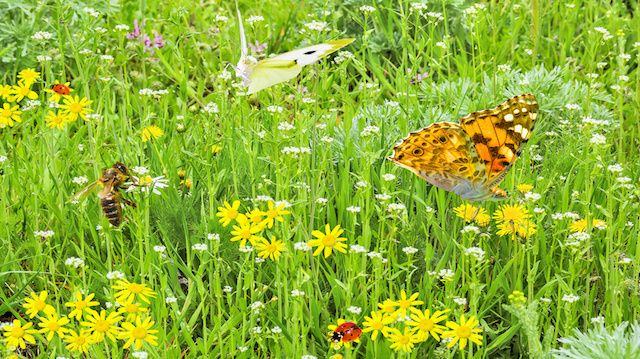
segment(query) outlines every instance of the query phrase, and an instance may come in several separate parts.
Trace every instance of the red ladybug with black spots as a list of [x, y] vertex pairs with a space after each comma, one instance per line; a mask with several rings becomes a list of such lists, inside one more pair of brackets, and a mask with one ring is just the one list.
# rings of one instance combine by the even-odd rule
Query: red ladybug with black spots
[[358, 327], [356, 323], [350, 322], [346, 322], [339, 325], [331, 334], [331, 341], [337, 343], [341, 341], [346, 343], [349, 342], [354, 341], [358, 339], [362, 333], [362, 329]]
[[60, 95], [65, 96], [70, 94], [71, 90], [68, 86], [64, 85], [65, 84], [57, 83], [59, 84], [55, 84], [52, 86], [52, 90], [56, 93]]

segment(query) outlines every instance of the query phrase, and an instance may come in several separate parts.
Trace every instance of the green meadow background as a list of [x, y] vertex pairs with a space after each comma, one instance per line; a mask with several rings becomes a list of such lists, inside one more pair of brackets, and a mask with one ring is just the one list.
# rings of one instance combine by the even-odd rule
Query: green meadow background
[[[238, 22], [233, 1], [42, 1], [0, 0], [0, 84], [17, 85], [19, 71], [32, 67], [42, 76], [32, 86], [41, 104], [21, 102], [22, 122], [0, 129], [0, 322], [32, 322], [21, 305], [32, 292], [48, 291], [48, 301], [63, 316], [76, 292], [93, 293], [103, 309], [114, 303], [113, 281], [106, 273], [120, 271], [130, 282], [143, 283], [158, 293], [148, 306], [159, 343], [138, 348], [152, 358], [327, 358], [339, 353], [346, 358], [541, 358], [561, 354], [559, 339], [602, 325], [613, 327], [639, 318], [640, 224], [640, 142], [638, 61], [640, 17], [635, 1], [483, 1], [439, 0], [415, 2], [388, 0], [311, 1], [239, 1], [249, 42], [267, 45], [266, 53], [278, 53], [339, 38], [355, 38], [345, 51], [304, 69], [298, 78], [245, 97], [233, 68], [240, 56]], [[502, 185], [511, 195], [507, 201], [479, 203], [491, 215], [505, 203], [524, 207], [537, 229], [529, 238], [497, 235], [496, 223], [470, 229], [452, 210], [465, 203], [454, 194], [435, 188], [385, 159], [406, 134], [438, 121], [454, 121], [472, 111], [490, 108], [521, 93], [534, 93], [541, 108], [533, 135]], [[468, 344], [464, 350], [430, 338], [407, 352], [396, 352], [381, 334], [375, 341], [368, 332], [349, 348], [333, 349], [326, 332], [340, 318], [360, 324], [387, 299], [398, 300], [402, 291], [419, 294], [419, 309], [446, 310], [451, 321], [475, 315], [482, 330], [482, 346]], [[83, 175], [91, 182], [116, 161], [147, 168], [151, 177], [165, 176], [168, 186], [155, 193], [137, 191], [124, 195], [138, 204], [124, 209], [125, 224], [111, 229], [94, 194], [75, 205], [68, 200], [83, 187], [72, 180]], [[240, 199], [242, 212], [267, 208], [267, 199], [284, 202], [289, 213], [263, 236], [283, 240], [287, 247], [278, 261], [259, 261], [257, 251], [240, 251], [230, 232], [218, 222], [217, 208]], [[39, 333], [35, 343], [14, 352], [0, 340], [0, 356], [121, 358], [133, 356], [121, 341], [92, 344], [87, 354], [72, 353], [58, 337], [49, 342]], [[53, 81], [70, 82], [74, 95], [91, 100], [92, 116], [52, 129], [44, 122]], [[327, 224], [344, 228], [349, 250], [326, 258], [298, 249]], [[138, 18], [144, 34], [161, 34], [166, 45], [149, 52], [141, 40], [126, 38]], [[142, 129], [155, 124], [164, 132], [160, 137], [143, 142]], [[569, 228], [577, 219], [586, 219], [587, 226], [577, 235]], [[512, 291], [524, 292], [524, 301], [509, 301]], [[526, 195], [515, 189], [521, 183], [534, 186]], [[595, 229], [593, 218], [607, 223]], [[44, 30], [51, 37], [32, 36]], [[33, 233], [51, 230], [50, 237]], [[400, 330], [407, 323], [390, 324]]]

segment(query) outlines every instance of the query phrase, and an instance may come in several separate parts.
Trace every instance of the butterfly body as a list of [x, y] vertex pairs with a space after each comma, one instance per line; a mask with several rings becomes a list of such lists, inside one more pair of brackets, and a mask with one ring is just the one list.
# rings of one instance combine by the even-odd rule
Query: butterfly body
[[538, 104], [533, 94], [524, 94], [510, 99], [492, 109], [474, 112], [460, 119], [460, 123], [448, 122], [435, 123], [419, 131], [410, 133], [408, 137], [394, 147], [394, 155], [388, 158], [398, 165], [408, 169], [435, 186], [457, 194], [465, 200], [480, 201], [488, 199], [501, 199], [507, 197], [507, 193], [498, 186], [520, 154], [521, 148], [529, 139], [538, 114]]

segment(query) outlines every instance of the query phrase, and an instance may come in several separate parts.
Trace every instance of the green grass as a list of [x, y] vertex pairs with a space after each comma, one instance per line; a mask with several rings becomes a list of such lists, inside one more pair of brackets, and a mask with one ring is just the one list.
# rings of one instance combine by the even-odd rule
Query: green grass
[[[248, 97], [239, 95], [233, 68], [239, 57], [239, 36], [234, 3], [178, 1], [168, 7], [152, 1], [90, 4], [71, 1], [0, 1], [0, 83], [16, 85], [18, 71], [31, 67], [42, 73], [33, 87], [43, 105], [23, 112], [21, 123], [0, 130], [0, 197], [0, 321], [31, 321], [21, 304], [32, 292], [49, 291], [49, 301], [62, 316], [70, 311], [64, 305], [76, 292], [94, 293], [103, 308], [116, 300], [107, 272], [120, 271], [132, 282], [145, 283], [158, 294], [149, 307], [160, 345], [140, 347], [152, 357], [300, 358], [307, 353], [323, 359], [339, 352], [347, 358], [464, 358], [547, 357], [560, 339], [591, 328], [593, 317], [602, 316], [608, 327], [639, 318], [638, 276], [640, 271], [639, 211], [640, 79], [637, 73], [640, 23], [621, 1], [505, 1], [474, 4], [457, 0], [425, 1], [427, 15], [419, 16], [408, 1], [292, 1], [272, 0], [259, 3], [240, 1], [249, 42], [268, 43], [268, 53], [278, 53], [327, 40], [350, 37], [357, 40], [346, 48], [354, 58], [337, 64], [330, 59], [305, 68], [298, 78]], [[495, 220], [478, 234], [460, 232], [466, 224], [452, 210], [465, 202], [385, 160], [394, 145], [408, 133], [438, 121], [453, 121], [472, 111], [493, 107], [515, 94], [535, 93], [541, 109], [533, 136], [501, 186], [511, 193], [509, 204], [521, 203], [531, 214], [538, 231], [527, 239], [498, 237]], [[326, 328], [341, 317], [361, 324], [385, 299], [399, 299], [401, 290], [419, 294], [420, 309], [449, 310], [449, 320], [476, 315], [483, 330], [483, 345], [449, 349], [432, 338], [416, 345], [411, 354], [392, 351], [387, 340], [364, 333], [358, 345], [332, 350]], [[92, 181], [116, 161], [148, 168], [151, 176], [165, 176], [170, 185], [157, 195], [135, 191], [129, 195], [139, 206], [124, 208], [126, 223], [119, 229], [110, 228], [95, 194], [75, 206], [68, 199], [83, 187], [71, 181], [81, 175]], [[257, 252], [242, 253], [216, 215], [224, 201], [242, 200], [242, 211], [268, 206], [259, 196], [290, 202], [289, 215], [265, 234], [285, 241], [287, 249], [278, 262], [256, 263]], [[45, 126], [49, 86], [55, 81], [70, 82], [75, 94], [93, 101], [90, 107], [100, 117], [71, 123], [61, 130]], [[328, 224], [343, 226], [348, 245], [360, 245], [380, 256], [351, 252], [324, 257], [294, 249], [294, 243], [312, 240], [311, 232]], [[114, 27], [120, 23], [132, 27], [134, 19], [145, 19], [143, 32], [159, 31], [167, 45], [151, 54]], [[587, 228], [590, 237], [577, 246], [569, 245], [571, 219], [555, 220], [553, 214], [567, 212], [606, 221], [606, 229]], [[35, 344], [16, 352], [25, 357], [76, 357], [58, 337], [48, 342], [38, 333]], [[133, 351], [108, 341], [91, 345], [87, 358], [117, 358]], [[142, 128], [159, 125], [164, 136], [142, 143]], [[524, 200], [515, 185], [533, 184], [538, 201]], [[312, 20], [327, 21], [330, 31], [301, 30]], [[526, 304], [510, 304], [508, 297], [515, 289], [524, 292]], [[464, 253], [469, 247], [480, 247], [486, 254], [481, 262]], [[158, 99], [138, 94], [144, 88], [169, 91]], [[180, 186], [179, 169], [194, 182], [189, 192]], [[310, 148], [296, 158], [282, 152], [285, 147]], [[39, 42], [30, 37], [39, 30], [54, 34], [50, 40]], [[407, 209], [395, 215], [386, 209], [389, 203], [402, 203]], [[70, 257], [82, 258], [84, 266], [76, 269], [64, 263]], [[480, 205], [492, 214], [504, 203], [486, 202]], [[416, 73], [430, 74], [422, 83], [410, 83]], [[51, 229], [55, 234], [45, 240], [33, 233]], [[447, 268], [454, 274], [442, 282], [437, 273]], [[218, 105], [217, 114], [202, 111], [209, 102]], [[265, 18], [251, 27], [246, 21], [254, 14]], [[380, 132], [362, 136], [366, 126], [376, 126]], [[363, 4], [376, 7], [370, 15], [358, 10]], [[200, 242], [209, 245], [204, 253], [191, 248]], [[100, 12], [96, 18], [83, 9], [87, 5]], [[163, 257], [153, 249], [158, 244], [167, 247]], [[561, 298], [573, 294], [580, 298], [571, 304]], [[604, 136], [603, 144], [592, 144], [593, 135]], [[408, 245], [419, 249], [414, 255], [402, 251]], [[287, 131], [278, 128], [285, 121], [295, 127]], [[0, 340], [1, 355], [12, 353]], [[620, 164], [622, 172], [609, 171], [612, 164]], [[220, 234], [220, 241], [207, 239], [210, 233]], [[347, 311], [353, 306], [363, 309], [358, 315]], [[466, 298], [467, 305], [456, 304], [455, 298]], [[292, 296], [291, 290], [305, 291], [303, 296]], [[385, 192], [390, 200], [375, 198]], [[254, 312], [256, 301], [265, 306]], [[213, 155], [214, 144], [223, 149]]]

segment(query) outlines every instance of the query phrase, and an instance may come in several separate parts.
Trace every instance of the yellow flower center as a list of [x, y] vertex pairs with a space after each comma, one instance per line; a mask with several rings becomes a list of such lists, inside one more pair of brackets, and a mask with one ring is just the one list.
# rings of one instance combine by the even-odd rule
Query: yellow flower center
[[3, 117], [7, 117], [8, 118], [12, 116], [13, 112], [9, 109], [3, 109], [1, 113], [2, 118]]
[[322, 240], [323, 245], [329, 247], [335, 246], [334, 245], [337, 239], [331, 234], [327, 234]]
[[86, 342], [86, 337], [83, 335], [81, 335], [76, 338], [75, 339], [75, 344], [79, 346], [84, 345]]
[[409, 336], [405, 335], [398, 337], [398, 342], [405, 345], [410, 343], [410, 339]]
[[76, 304], [76, 309], [81, 310], [87, 307], [87, 303], [84, 301], [78, 301]]
[[38, 300], [40, 301], [34, 301], [33, 308], [38, 311], [39, 311], [43, 310], [46, 306], [46, 303], [43, 301]]
[[278, 215], [278, 211], [274, 209], [270, 210], [269, 209], [266, 213], [267, 217], [272, 218], [276, 218]]
[[244, 239], [249, 239], [251, 237], [251, 233], [250, 228], [243, 228], [240, 232], [240, 237]]
[[29, 87], [25, 86], [23, 87], [19, 87], [19, 89], [18, 94], [23, 96], [27, 96], [31, 91]]
[[275, 244], [270, 244], [265, 247], [265, 251], [270, 252], [268, 253], [273, 253], [278, 251], [278, 246]]
[[94, 326], [94, 330], [100, 332], [106, 332], [108, 331], [110, 327], [110, 323], [108, 321], [104, 320], [98, 320]]
[[25, 332], [25, 331], [23, 328], [19, 327], [14, 327], [11, 332], [11, 336], [15, 338], [20, 338], [24, 336]]
[[427, 318], [423, 318], [419, 323], [419, 328], [424, 331], [428, 331], [432, 330], [434, 326], [434, 322], [431, 319]]
[[147, 333], [147, 329], [146, 329], [143, 327], [137, 327], [133, 329], [131, 333], [133, 338], [138, 339], [143, 339], [146, 337]]
[[384, 328], [384, 324], [381, 322], [379, 321], [372, 323], [371, 327], [376, 330], [382, 330]]
[[405, 309], [411, 306], [411, 301], [409, 300], [402, 300], [402, 299], [398, 301], [399, 305], [400, 308], [404, 308]]
[[144, 286], [140, 284], [134, 283], [128, 285], [128, 290], [133, 293], [137, 293], [136, 294], [140, 293], [144, 290]]
[[137, 313], [138, 311], [138, 306], [135, 304], [129, 304], [124, 307], [124, 310], [129, 313]]
[[73, 103], [69, 105], [69, 111], [74, 113], [78, 113], [82, 112], [83, 108], [83, 107], [81, 103]]
[[138, 181], [138, 185], [141, 186], [147, 186], [151, 184], [153, 180], [152, 177], [147, 175], [148, 176], [141, 177]]
[[233, 219], [238, 218], [236, 217], [240, 214], [239, 213], [236, 209], [232, 208], [229, 208], [227, 212], [227, 217]]
[[47, 327], [50, 331], [54, 331], [54, 332], [59, 330], [61, 326], [60, 325], [59, 323], [55, 321], [52, 321], [48, 323]]
[[459, 326], [455, 331], [457, 337], [462, 338], [469, 338], [471, 335], [471, 328], [466, 326]]
[[251, 215], [251, 222], [256, 224], [261, 222], [262, 220], [262, 216], [259, 214], [253, 214], [255, 215]]

